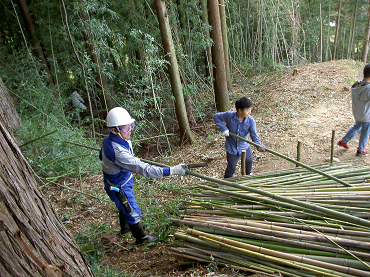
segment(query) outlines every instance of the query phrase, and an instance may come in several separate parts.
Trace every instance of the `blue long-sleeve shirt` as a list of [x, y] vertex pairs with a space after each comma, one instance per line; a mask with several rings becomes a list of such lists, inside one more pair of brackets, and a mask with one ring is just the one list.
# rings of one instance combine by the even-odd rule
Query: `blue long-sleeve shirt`
[[[233, 133], [241, 137], [247, 138], [248, 134], [253, 142], [262, 146], [261, 142], [257, 134], [256, 124], [254, 118], [250, 115], [242, 121], [239, 120], [238, 116], [236, 111], [227, 111], [214, 114], [213, 117], [215, 124], [219, 126], [221, 132], [228, 130]], [[230, 136], [226, 137], [225, 146], [227, 152], [233, 155], [241, 155], [242, 150], [246, 150], [250, 148], [250, 144], [246, 142], [242, 141]]]

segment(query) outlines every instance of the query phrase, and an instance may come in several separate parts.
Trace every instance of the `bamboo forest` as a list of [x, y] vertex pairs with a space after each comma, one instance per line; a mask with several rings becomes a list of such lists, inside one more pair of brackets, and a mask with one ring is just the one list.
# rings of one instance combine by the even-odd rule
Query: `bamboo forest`
[[[152, 0], [105, 1], [101, 0], [0, 0], [0, 8], [0, 145], [1, 166], [0, 205], [0, 276], [175, 276], [257, 277], [274, 276], [370, 276], [370, 157], [367, 142], [370, 70], [368, 63], [370, 32], [370, 1], [360, 0]], [[367, 91], [366, 97], [356, 97], [357, 89]], [[363, 118], [359, 119], [358, 106], [363, 107]]]

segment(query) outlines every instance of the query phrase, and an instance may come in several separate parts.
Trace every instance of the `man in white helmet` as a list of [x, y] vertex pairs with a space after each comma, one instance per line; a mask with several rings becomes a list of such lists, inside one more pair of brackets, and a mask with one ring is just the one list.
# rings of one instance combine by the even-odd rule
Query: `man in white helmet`
[[[135, 201], [135, 197], [133, 193], [133, 172], [148, 177], [158, 178], [171, 175], [186, 175], [186, 171], [183, 166], [185, 164], [180, 164], [173, 167], [160, 167], [152, 166], [147, 163], [143, 162], [138, 158], [134, 156], [130, 137], [135, 121], [124, 108], [117, 107], [110, 110], [107, 116], [107, 126], [110, 130], [110, 134], [104, 139], [99, 157], [102, 161], [102, 166], [104, 178], [105, 189], [110, 199], [114, 202], [119, 211], [119, 217], [122, 235], [130, 231], [136, 239], [136, 243], [151, 242], [157, 241], [158, 237], [146, 235], [140, 224], [141, 211]], [[127, 200], [128, 204], [123, 205], [119, 193], [111, 190], [111, 187], [119, 187]]]

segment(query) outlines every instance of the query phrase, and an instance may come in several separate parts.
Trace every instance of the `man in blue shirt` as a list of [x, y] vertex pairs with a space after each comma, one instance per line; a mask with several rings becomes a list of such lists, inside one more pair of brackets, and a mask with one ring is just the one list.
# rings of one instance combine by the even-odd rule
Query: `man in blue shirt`
[[[110, 110], [107, 116], [107, 126], [110, 131], [109, 135], [103, 141], [99, 157], [102, 162], [105, 190], [112, 201], [115, 202], [116, 206], [119, 211], [119, 218], [121, 229], [121, 235], [130, 231], [136, 239], [136, 243], [151, 242], [157, 241], [158, 237], [147, 235], [142, 228], [140, 223], [141, 211], [136, 203], [133, 188], [134, 180], [133, 173], [139, 174], [147, 177], [160, 178], [165, 176], [176, 175], [183, 176], [187, 174], [183, 163], [172, 167], [162, 167], [152, 166], [142, 161], [134, 155], [131, 142], [131, 131], [134, 127], [134, 120], [124, 108], [117, 107]], [[119, 188], [121, 193], [111, 188]]]
[[227, 111], [214, 114], [213, 117], [215, 124], [219, 126], [221, 132], [226, 138], [225, 145], [228, 165], [225, 171], [224, 178], [232, 177], [235, 171], [237, 163], [244, 149], [246, 152], [246, 174], [251, 174], [253, 162], [253, 158], [250, 144], [246, 142], [238, 140], [236, 138], [229, 136], [229, 132], [233, 133], [246, 139], [249, 134], [253, 142], [260, 145], [257, 149], [261, 152], [265, 152], [265, 148], [263, 147], [257, 134], [255, 119], [250, 115], [252, 108], [252, 104], [251, 100], [245, 97], [242, 97], [235, 102], [236, 111]]

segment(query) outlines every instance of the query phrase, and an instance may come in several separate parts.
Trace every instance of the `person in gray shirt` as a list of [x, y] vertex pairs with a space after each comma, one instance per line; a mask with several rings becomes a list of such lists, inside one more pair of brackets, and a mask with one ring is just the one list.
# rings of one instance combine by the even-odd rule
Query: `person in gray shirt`
[[353, 84], [351, 88], [352, 100], [352, 112], [354, 116], [355, 122], [353, 126], [349, 129], [345, 135], [337, 144], [340, 146], [348, 149], [351, 146], [347, 143], [360, 131], [360, 135], [359, 142], [356, 153], [356, 156], [360, 156], [368, 154], [369, 151], [366, 147], [370, 132], [370, 63], [364, 67], [363, 72], [363, 80], [357, 81]]

